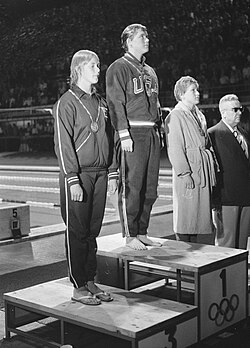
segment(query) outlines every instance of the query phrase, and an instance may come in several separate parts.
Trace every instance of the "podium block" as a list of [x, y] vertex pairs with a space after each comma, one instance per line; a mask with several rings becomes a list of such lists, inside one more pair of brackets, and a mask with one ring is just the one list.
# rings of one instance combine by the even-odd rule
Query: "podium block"
[[[141, 268], [141, 272], [147, 272], [151, 274], [160, 275], [165, 278], [175, 279], [177, 284], [177, 301], [183, 302], [182, 296], [184, 289], [183, 283], [188, 279], [191, 283], [190, 289], [194, 297], [193, 304], [198, 307], [198, 342], [210, 336], [221, 332], [229, 327], [246, 320], [248, 315], [248, 251], [244, 250], [192, 243], [188, 243], [170, 240], [162, 240], [164, 244], [160, 247], [150, 247], [146, 250], [133, 250], [125, 246], [124, 242], [120, 234], [98, 237], [98, 255], [109, 258], [117, 258], [122, 265], [124, 273], [124, 281], [126, 289], [131, 289], [131, 284], [130, 280], [133, 270]], [[157, 238], [151, 238], [157, 241]]]
[[26, 235], [30, 234], [30, 208], [28, 204], [0, 203], [0, 240], [3, 240], [11, 238], [19, 238]]
[[[102, 302], [101, 306], [90, 306], [71, 300], [73, 286], [66, 277], [56, 280], [40, 284], [27, 288], [4, 294], [6, 321], [6, 338], [10, 338], [12, 332], [39, 342], [45, 346], [58, 347], [65, 344], [70, 334], [70, 329], [65, 336], [65, 324], [70, 323], [77, 327], [92, 330], [88, 333], [94, 337], [99, 333], [106, 334], [103, 338], [104, 346], [109, 347], [152, 348], [172, 347], [185, 348], [197, 342], [197, 307], [132, 291], [101, 285], [101, 289], [112, 294], [114, 300], [108, 303]], [[32, 330], [28, 330], [24, 326], [38, 320], [40, 316], [58, 319], [60, 324], [60, 330], [57, 335], [57, 341], [61, 332], [60, 343], [53, 341], [43, 330], [39, 336]], [[86, 337], [77, 344], [86, 347]], [[113, 338], [120, 339], [119, 343], [113, 345]], [[107, 336], [108, 345], [104, 344]]]
[[199, 302], [200, 310], [200, 329], [201, 339], [205, 338], [211, 335], [243, 320], [247, 318], [247, 274], [246, 270], [247, 264], [244, 260], [234, 263], [230, 263], [225, 261], [224, 266], [218, 268], [205, 273], [200, 276]]

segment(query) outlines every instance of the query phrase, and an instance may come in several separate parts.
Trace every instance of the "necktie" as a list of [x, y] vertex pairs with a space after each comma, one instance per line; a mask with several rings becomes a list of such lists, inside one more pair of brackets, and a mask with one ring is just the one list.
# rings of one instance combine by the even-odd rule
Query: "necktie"
[[246, 156], [247, 158], [248, 156], [246, 145], [241, 134], [240, 134], [236, 129], [233, 133], [238, 142], [243, 150]]

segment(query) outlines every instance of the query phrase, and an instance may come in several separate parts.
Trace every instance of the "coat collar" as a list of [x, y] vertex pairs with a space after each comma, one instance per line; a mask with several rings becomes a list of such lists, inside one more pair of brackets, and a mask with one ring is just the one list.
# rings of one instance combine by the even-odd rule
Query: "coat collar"
[[[229, 128], [221, 119], [220, 122], [216, 125], [213, 127], [218, 127], [219, 131], [220, 129], [220, 133], [219, 135], [221, 139], [226, 145], [229, 149], [230, 148], [233, 146], [238, 152], [241, 157], [246, 163], [250, 164], [250, 156], [247, 158], [244, 153], [240, 148], [237, 143], [237, 140], [230, 129]], [[245, 133], [245, 132], [241, 127], [237, 127], [241, 134], [243, 134], [248, 147], [248, 152], [250, 155], [250, 145]], [[234, 146], [237, 144], [237, 147]]]
[[[180, 109], [189, 113], [192, 113], [193, 110], [192, 110], [181, 101], [179, 101], [176, 105], [175, 107], [178, 109]], [[195, 104], [194, 109], [197, 114], [201, 113], [200, 112], [197, 106]]]
[[205, 117], [203, 114], [195, 104], [193, 111], [188, 107], [181, 101], [179, 101], [176, 105], [175, 107], [176, 109], [184, 111], [187, 114], [193, 119], [194, 119], [194, 110], [196, 114], [197, 115], [201, 125], [203, 131], [206, 133], [207, 125]]
[[[229, 133], [233, 133], [233, 129], [232, 129], [221, 119], [217, 125], [223, 130], [228, 132]], [[250, 145], [249, 142], [249, 140], [246, 132], [239, 124], [236, 129], [243, 135], [247, 143]]]
[[228, 132], [229, 133], [233, 133], [233, 130], [230, 128], [229, 127], [225, 122], [221, 119], [218, 124], [219, 127], [223, 130]]

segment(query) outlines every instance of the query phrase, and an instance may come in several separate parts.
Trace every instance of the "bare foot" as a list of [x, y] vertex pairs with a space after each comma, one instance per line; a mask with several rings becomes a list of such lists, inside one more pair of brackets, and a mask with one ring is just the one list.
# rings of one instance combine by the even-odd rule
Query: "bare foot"
[[137, 238], [135, 237], [128, 237], [126, 241], [126, 246], [127, 246], [135, 250], [147, 250], [146, 246]]
[[163, 245], [160, 242], [156, 242], [148, 238], [147, 235], [137, 235], [137, 237], [144, 245], [149, 246], [157, 246], [159, 247]]

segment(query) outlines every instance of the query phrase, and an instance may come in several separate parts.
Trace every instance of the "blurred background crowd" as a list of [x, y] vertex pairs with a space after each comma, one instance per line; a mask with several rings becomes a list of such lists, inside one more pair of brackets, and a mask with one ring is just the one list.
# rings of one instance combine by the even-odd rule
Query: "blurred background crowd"
[[[140, 22], [148, 27], [150, 38], [150, 51], [147, 57], [149, 64], [155, 68], [159, 77], [162, 97], [173, 90], [173, 84], [183, 74], [192, 75], [198, 80], [203, 91], [202, 98], [210, 99], [209, 90], [220, 86], [250, 84], [250, 0], [212, 0], [208, 1], [186, 0], [99, 0], [43, 1], [43, 6], [37, 5], [38, 1], [26, 1], [26, 6], [18, 7], [17, 1], [9, 0], [1, 3], [0, 12], [1, 49], [0, 62], [0, 108], [52, 104], [67, 88], [70, 59], [75, 51], [86, 48], [96, 51], [101, 60], [102, 74], [99, 85], [99, 92], [104, 93], [104, 79], [107, 66], [122, 54], [120, 46], [120, 35], [125, 26], [134, 22]], [[15, 6], [11, 7], [11, 1]]]
[[[250, 0], [136, 0], [70, 0], [0, 0], [0, 77], [0, 108], [14, 108], [53, 104], [68, 88], [70, 59], [78, 49], [91, 49], [99, 55], [101, 62], [101, 75], [98, 87], [99, 92], [105, 96], [105, 72], [110, 63], [123, 54], [120, 44], [120, 33], [129, 24], [138, 22], [147, 26], [150, 40], [150, 51], [147, 55], [147, 62], [156, 69], [160, 83], [161, 106], [174, 106], [173, 87], [176, 80], [183, 75], [190, 75], [196, 78], [200, 84], [202, 104], [217, 103], [224, 91], [237, 93], [243, 102], [249, 99], [250, 73]], [[210, 116], [210, 123], [216, 122], [216, 117]]]

